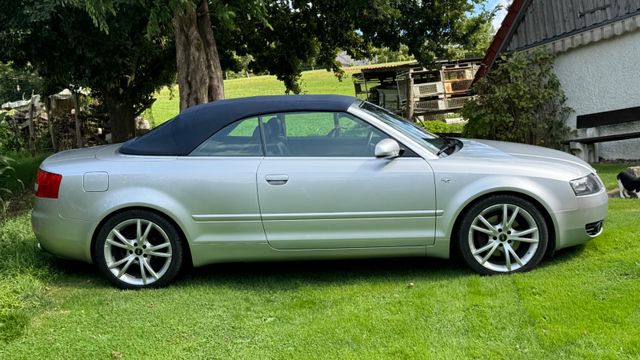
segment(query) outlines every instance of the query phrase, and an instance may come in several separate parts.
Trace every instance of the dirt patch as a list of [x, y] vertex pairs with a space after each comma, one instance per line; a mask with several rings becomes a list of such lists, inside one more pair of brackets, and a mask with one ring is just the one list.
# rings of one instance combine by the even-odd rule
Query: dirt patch
[[8, 205], [5, 213], [0, 215], [0, 220], [3, 218], [10, 218], [18, 216], [30, 211], [33, 206], [34, 192], [31, 190], [27, 190], [14, 195], [7, 200]]

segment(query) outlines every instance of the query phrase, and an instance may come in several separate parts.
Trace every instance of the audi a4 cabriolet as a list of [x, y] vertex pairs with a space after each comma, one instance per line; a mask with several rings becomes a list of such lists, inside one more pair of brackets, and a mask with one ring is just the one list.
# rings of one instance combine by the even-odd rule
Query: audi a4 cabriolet
[[528, 271], [556, 250], [580, 244], [601, 234], [607, 210], [607, 194], [593, 167], [574, 156], [546, 148], [503, 142], [439, 137], [379, 107], [352, 97], [325, 95], [296, 96], [270, 96], [223, 100], [191, 108], [146, 134], [124, 143], [62, 152], [45, 159], [38, 172], [32, 223], [40, 248], [57, 256], [94, 263], [114, 285], [123, 288], [160, 287], [172, 281], [185, 263], [200, 266], [213, 263], [282, 260], [422, 256], [447, 258], [456, 252], [476, 273], [499, 274]]

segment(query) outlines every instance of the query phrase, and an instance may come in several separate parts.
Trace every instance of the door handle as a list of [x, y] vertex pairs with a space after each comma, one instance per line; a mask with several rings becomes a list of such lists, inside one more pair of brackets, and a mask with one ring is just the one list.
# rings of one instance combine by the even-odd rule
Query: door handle
[[277, 175], [273, 174], [275, 175], [267, 175], [266, 174], [265, 179], [269, 184], [274, 185], [283, 185], [287, 183], [289, 178], [288, 175]]

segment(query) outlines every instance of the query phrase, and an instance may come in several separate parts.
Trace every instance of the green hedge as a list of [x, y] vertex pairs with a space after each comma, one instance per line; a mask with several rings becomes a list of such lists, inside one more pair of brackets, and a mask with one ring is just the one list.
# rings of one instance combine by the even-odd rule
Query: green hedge
[[416, 123], [420, 126], [433, 133], [462, 133], [465, 127], [465, 123], [461, 123], [449, 124], [443, 121], [437, 120], [429, 120], [425, 121]]

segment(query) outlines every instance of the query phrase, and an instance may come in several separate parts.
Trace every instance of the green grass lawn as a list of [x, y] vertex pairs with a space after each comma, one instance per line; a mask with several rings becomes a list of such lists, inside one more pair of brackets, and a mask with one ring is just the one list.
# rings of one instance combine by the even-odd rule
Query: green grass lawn
[[[640, 359], [640, 203], [636, 200], [612, 199], [604, 234], [585, 246], [560, 252], [554, 259], [544, 261], [536, 271], [510, 276], [481, 277], [452, 262], [432, 259], [415, 259], [216, 265], [188, 271], [167, 289], [122, 292], [109, 285], [93, 266], [56, 259], [37, 251], [26, 211], [11, 217], [0, 225], [0, 359], [61, 359], [220, 358], [258, 359], [325, 358], [396, 358], [569, 359]], [[615, 187], [615, 174], [626, 165], [616, 164], [597, 166], [607, 186]]]

